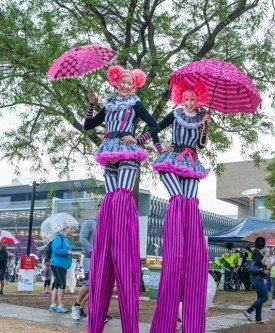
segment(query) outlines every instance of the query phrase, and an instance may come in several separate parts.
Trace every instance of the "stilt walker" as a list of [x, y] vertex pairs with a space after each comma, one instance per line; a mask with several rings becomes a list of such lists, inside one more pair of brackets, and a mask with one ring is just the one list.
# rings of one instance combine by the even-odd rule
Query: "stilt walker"
[[[114, 285], [116, 280], [123, 333], [139, 333], [139, 320], [140, 257], [139, 249], [138, 214], [136, 205], [133, 195], [133, 190], [140, 163], [146, 159], [148, 155], [139, 145], [158, 132], [158, 125], [142, 104], [134, 93], [136, 88], [143, 86], [146, 80], [146, 76], [139, 68], [132, 71], [126, 70], [119, 66], [111, 66], [108, 71], [108, 78], [110, 83], [117, 87], [117, 94], [105, 101], [103, 109], [94, 116], [93, 111], [96, 98], [92, 92], [89, 93], [90, 106], [88, 110], [83, 129], [90, 130], [105, 122], [106, 130], [105, 138], [97, 150], [95, 157], [96, 161], [104, 167], [106, 194], [101, 205], [91, 261], [89, 300], [89, 309], [87, 333], [99, 333], [103, 331]], [[134, 122], [138, 116], [149, 126], [148, 134], [141, 136], [137, 139], [133, 138]]]
[[208, 266], [208, 259], [207, 250], [197, 196], [199, 180], [207, 176], [207, 172], [198, 158], [196, 147], [203, 148], [206, 143], [206, 133], [207, 123], [210, 118], [206, 112], [198, 109], [199, 104], [208, 100], [206, 87], [201, 81], [192, 86], [188, 81], [183, 81], [172, 88], [172, 100], [176, 105], [173, 111], [167, 115], [159, 125], [162, 130], [172, 125], [172, 144], [164, 150], [159, 143], [154, 144], [160, 154], [152, 164], [153, 168], [159, 172], [161, 179], [171, 196], [168, 207], [165, 221], [163, 245], [163, 263], [156, 311], [154, 316], [150, 333], [176, 333], [179, 303], [183, 301], [182, 324], [182, 333], [205, 333], [205, 314]]

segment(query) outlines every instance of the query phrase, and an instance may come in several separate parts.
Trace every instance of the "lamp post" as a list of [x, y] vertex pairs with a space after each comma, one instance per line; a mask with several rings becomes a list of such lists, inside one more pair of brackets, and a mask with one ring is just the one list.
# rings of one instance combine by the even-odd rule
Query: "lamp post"
[[28, 257], [30, 255], [31, 241], [32, 236], [33, 220], [34, 207], [35, 197], [36, 189], [39, 185], [40, 184], [35, 181], [33, 181], [33, 182], [29, 184], [32, 188], [31, 206], [30, 214], [29, 227], [28, 239], [27, 246], [27, 253]]
[[254, 217], [254, 198], [255, 198], [257, 194], [261, 192], [261, 189], [257, 188], [253, 189], [249, 189], [242, 192], [242, 195], [244, 195], [248, 198], [249, 204], [249, 215], [253, 217]]

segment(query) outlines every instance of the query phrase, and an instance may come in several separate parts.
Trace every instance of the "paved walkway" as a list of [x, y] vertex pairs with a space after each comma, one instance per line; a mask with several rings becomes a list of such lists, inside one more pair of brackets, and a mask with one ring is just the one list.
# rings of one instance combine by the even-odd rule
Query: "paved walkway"
[[[76, 321], [71, 319], [71, 313], [65, 314], [53, 313], [43, 309], [39, 309], [15, 305], [0, 303], [0, 316], [3, 317], [15, 318], [24, 320], [28, 320], [47, 324], [60, 325], [73, 328], [79, 327], [83, 328], [87, 325], [85, 320]], [[220, 332], [218, 331], [223, 328], [228, 328], [236, 326], [240, 326], [251, 323], [246, 319], [244, 317], [242, 313], [240, 313], [218, 316], [207, 318], [207, 324], [206, 333]], [[105, 333], [121, 333], [120, 320], [112, 319], [106, 326]], [[275, 320], [275, 312], [268, 309], [264, 309], [263, 317], [265, 321], [271, 320]], [[245, 309], [245, 307], [237, 305], [225, 306], [218, 306], [218, 308], [232, 309], [238, 311]], [[149, 333], [150, 328], [149, 324], [140, 323], [140, 333]]]

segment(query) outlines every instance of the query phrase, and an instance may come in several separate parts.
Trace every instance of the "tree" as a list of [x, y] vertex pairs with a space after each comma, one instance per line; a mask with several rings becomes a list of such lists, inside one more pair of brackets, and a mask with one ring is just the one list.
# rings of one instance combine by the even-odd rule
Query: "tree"
[[269, 174], [266, 178], [267, 183], [270, 185], [271, 189], [270, 194], [266, 196], [265, 200], [265, 204], [266, 208], [270, 210], [272, 215], [271, 216], [272, 219], [275, 219], [275, 157], [270, 164], [267, 165], [267, 170], [269, 173]]
[[[21, 124], [13, 130], [7, 132], [3, 135], [1, 146], [5, 158], [15, 165], [18, 161], [33, 160], [33, 171], [44, 172], [43, 156], [49, 158], [51, 165], [57, 168], [61, 174], [68, 173], [81, 158], [86, 162], [87, 168], [93, 165], [91, 157], [103, 134], [103, 126], [90, 133], [84, 133], [82, 125], [87, 105], [87, 88], [92, 85], [102, 99], [113, 91], [106, 83], [105, 69], [91, 74], [80, 79], [52, 82], [45, 75], [51, 63], [66, 50], [76, 45], [92, 43], [101, 43], [119, 52], [117, 63], [131, 68], [140, 67], [148, 74], [147, 85], [139, 92], [140, 98], [158, 121], [166, 114], [169, 97], [168, 78], [173, 69], [188, 62], [205, 58], [216, 57], [235, 63], [253, 78], [261, 91], [271, 95], [275, 84], [274, 51], [275, 45], [272, 30], [274, 19], [272, 15], [273, 1], [241, 0], [200, 0], [196, 1], [134, 0], [124, 1], [94, 0], [54, 1], [33, 0], [0, 0], [0, 64], [1, 108], [16, 114], [21, 120]], [[209, 128], [210, 145], [204, 152], [217, 172], [216, 159], [218, 152], [224, 152], [231, 147], [233, 134], [237, 134], [243, 144], [242, 153], [252, 147], [252, 157], [259, 158], [260, 154], [256, 149], [260, 133], [269, 134], [275, 132], [271, 121], [261, 110], [256, 115], [227, 115], [215, 114]], [[146, 130], [143, 124], [138, 124], [136, 132], [140, 133]], [[166, 135], [162, 135], [163, 141], [167, 140]]]

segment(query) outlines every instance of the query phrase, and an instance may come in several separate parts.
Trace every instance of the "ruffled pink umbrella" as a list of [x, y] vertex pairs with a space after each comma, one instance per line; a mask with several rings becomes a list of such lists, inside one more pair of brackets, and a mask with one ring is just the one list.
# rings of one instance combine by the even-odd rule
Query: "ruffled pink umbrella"
[[258, 91], [251, 78], [244, 73], [235, 65], [231, 63], [212, 58], [210, 59], [192, 62], [174, 71], [170, 77], [170, 88], [172, 89], [173, 85], [177, 84], [184, 79], [187, 79], [190, 83], [194, 83], [200, 80], [206, 84], [208, 88], [209, 98], [209, 102], [205, 103], [204, 106], [224, 113], [236, 113], [241, 112], [252, 113], [256, 112], [257, 108], [262, 100]]
[[6, 244], [9, 245], [14, 245], [19, 243], [19, 242], [15, 236], [10, 232], [6, 230], [0, 230], [0, 243]]
[[92, 45], [88, 45], [78, 46], [74, 48], [67, 51], [54, 61], [47, 74], [51, 79], [58, 79], [76, 77], [81, 76], [87, 73], [95, 70], [105, 66], [106, 65], [117, 56], [117, 53], [110, 48], [105, 47], [100, 45]]

